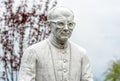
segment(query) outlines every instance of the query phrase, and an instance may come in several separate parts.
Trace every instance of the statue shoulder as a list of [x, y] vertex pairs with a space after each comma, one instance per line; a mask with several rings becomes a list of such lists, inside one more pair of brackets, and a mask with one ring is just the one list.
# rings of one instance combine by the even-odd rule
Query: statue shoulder
[[30, 46], [26, 49], [33, 50], [39, 50], [40, 51], [46, 48], [47, 44], [46, 40], [47, 39], [43, 40]]
[[83, 54], [86, 54], [86, 49], [83, 47], [71, 41], [69, 41], [73, 50], [75, 50]]

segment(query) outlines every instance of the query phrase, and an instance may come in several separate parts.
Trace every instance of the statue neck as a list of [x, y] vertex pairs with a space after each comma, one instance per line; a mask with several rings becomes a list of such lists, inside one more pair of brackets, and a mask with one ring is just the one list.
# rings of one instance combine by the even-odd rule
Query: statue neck
[[57, 48], [62, 49], [64, 49], [68, 47], [68, 40], [64, 41], [60, 40], [56, 38], [51, 34], [49, 38], [51, 44]]

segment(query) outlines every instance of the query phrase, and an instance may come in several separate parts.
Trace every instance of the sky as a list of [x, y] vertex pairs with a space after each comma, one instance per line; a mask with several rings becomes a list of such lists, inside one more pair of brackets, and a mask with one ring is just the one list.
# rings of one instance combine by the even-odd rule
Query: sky
[[93, 75], [95, 77], [99, 80], [97, 81], [103, 81], [105, 77], [105, 72], [106, 74], [107, 69], [111, 64], [112, 61], [120, 58], [120, 4], [120, 0], [58, 0], [58, 6], [64, 6], [69, 8], [74, 11], [75, 17], [76, 27], [71, 38], [72, 41], [83, 47], [87, 49], [87, 51], [91, 64]]

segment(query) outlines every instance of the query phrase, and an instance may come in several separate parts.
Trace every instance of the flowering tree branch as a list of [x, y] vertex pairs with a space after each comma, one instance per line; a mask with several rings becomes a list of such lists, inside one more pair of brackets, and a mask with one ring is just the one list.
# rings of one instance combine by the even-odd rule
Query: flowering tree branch
[[[17, 81], [17, 76], [19, 71], [21, 60], [21, 58], [23, 54], [24, 49], [29, 46], [42, 40], [46, 38], [50, 34], [50, 30], [49, 32], [46, 25], [46, 21], [47, 19], [46, 14], [48, 10], [49, 9], [57, 5], [57, 1], [53, 0], [19, 0], [19, 4], [18, 2], [17, 4], [15, 0], [2, 0], [0, 3], [1, 3], [0, 8], [1, 11], [0, 16], [0, 81]], [[30, 2], [31, 1], [33, 2]]]

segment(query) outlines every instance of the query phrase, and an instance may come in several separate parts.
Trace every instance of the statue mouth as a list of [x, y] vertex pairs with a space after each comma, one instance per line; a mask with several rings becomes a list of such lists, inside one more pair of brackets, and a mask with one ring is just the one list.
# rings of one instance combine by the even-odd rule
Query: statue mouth
[[71, 33], [67, 32], [64, 32], [60, 34], [64, 35], [69, 35]]

